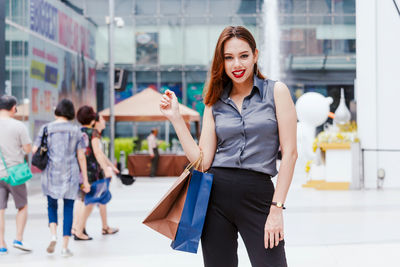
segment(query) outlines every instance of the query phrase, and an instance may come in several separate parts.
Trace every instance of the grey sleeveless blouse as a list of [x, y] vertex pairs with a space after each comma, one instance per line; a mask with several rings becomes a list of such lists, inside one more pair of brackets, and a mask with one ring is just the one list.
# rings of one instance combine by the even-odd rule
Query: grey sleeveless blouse
[[278, 126], [276, 116], [274, 98], [274, 89], [275, 81], [260, 79], [254, 75], [254, 84], [250, 95], [244, 98], [242, 106], [242, 113], [240, 113], [236, 105], [229, 97], [232, 88], [232, 84], [228, 84], [225, 88], [219, 100], [212, 106], [212, 110], [215, 123], [215, 129], [217, 137], [217, 148], [213, 162], [211, 167], [225, 167], [247, 169], [263, 173], [274, 176], [278, 173], [276, 167], [276, 158], [280, 144], [279, 143]]

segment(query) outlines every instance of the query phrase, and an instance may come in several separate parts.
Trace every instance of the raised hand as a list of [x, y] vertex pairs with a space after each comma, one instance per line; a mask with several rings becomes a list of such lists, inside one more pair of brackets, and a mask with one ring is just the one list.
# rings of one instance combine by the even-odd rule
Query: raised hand
[[165, 116], [171, 121], [176, 118], [180, 116], [179, 109], [179, 104], [176, 96], [173, 91], [167, 90], [166, 90], [164, 94], [162, 96], [160, 100], [160, 110], [163, 114]]

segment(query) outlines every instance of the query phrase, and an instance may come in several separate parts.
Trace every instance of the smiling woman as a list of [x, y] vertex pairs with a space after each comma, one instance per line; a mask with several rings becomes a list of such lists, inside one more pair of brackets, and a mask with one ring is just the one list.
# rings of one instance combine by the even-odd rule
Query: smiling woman
[[[214, 179], [202, 236], [202, 247], [205, 266], [211, 267], [228, 266], [234, 267], [238, 265], [237, 250], [238, 245], [237, 240], [239, 231], [246, 246], [252, 266], [287, 266], [284, 245], [284, 235], [282, 210], [292, 178], [297, 155], [296, 146], [296, 112], [288, 88], [282, 83], [267, 79], [259, 72], [257, 64], [258, 52], [254, 38], [246, 28], [229, 26], [222, 31], [217, 43], [206, 89], [203, 125], [199, 146], [192, 138], [179, 111], [177, 98], [172, 91], [167, 90], [160, 101], [160, 108], [164, 115], [172, 122], [186, 155], [191, 162], [195, 162], [203, 151], [203, 168], [214, 175]], [[277, 176], [276, 159], [279, 148], [281, 146], [282, 156], [276, 190], [270, 178]]]

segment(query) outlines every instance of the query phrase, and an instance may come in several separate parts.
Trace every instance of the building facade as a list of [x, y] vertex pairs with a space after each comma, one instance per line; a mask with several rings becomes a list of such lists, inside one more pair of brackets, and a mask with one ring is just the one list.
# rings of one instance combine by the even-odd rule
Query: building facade
[[71, 99], [77, 108], [84, 103], [96, 106], [96, 101], [92, 98], [96, 94], [95, 43], [96, 26], [76, 10], [60, 1], [52, 0], [6, 0], [5, 5], [5, 56], [5, 92], [18, 97], [21, 119], [27, 122], [30, 131], [33, 137], [41, 125], [54, 119], [54, 108], [60, 99], [65, 97]]
[[[121, 17], [125, 23], [124, 27], [115, 29], [114, 43], [115, 45], [114, 56], [116, 67], [123, 68], [129, 71], [128, 85], [125, 91], [116, 95], [117, 102], [149, 86], [161, 91], [168, 88], [176, 92], [181, 102], [201, 112], [203, 108], [201, 95], [218, 36], [225, 26], [232, 25], [242, 25], [248, 28], [255, 36], [261, 55], [269, 44], [265, 44], [266, 6], [270, 0], [115, 0], [115, 16]], [[280, 79], [288, 85], [296, 100], [303, 92], [314, 91], [331, 96], [335, 99], [332, 109], [337, 107], [341, 87], [345, 88], [347, 101], [354, 99], [355, 59], [356, 48], [355, 25], [355, 0], [278, 0], [277, 14], [280, 48]], [[108, 1], [84, 0], [82, 1], [70, 1], [82, 8], [85, 15], [94, 20], [98, 26], [96, 41], [96, 59], [100, 63], [98, 70], [98, 82], [102, 88], [107, 88], [108, 34], [105, 19], [108, 13]], [[99, 102], [100, 107], [109, 106], [107, 92]]]

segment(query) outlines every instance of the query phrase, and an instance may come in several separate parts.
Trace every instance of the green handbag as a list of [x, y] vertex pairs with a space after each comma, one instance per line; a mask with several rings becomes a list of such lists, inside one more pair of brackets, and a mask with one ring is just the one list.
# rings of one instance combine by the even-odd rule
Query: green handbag
[[4, 165], [8, 174], [8, 177], [4, 177], [0, 178], [0, 180], [1, 180], [11, 185], [11, 186], [15, 186], [20, 185], [32, 178], [32, 173], [29, 166], [26, 162], [10, 167], [7, 167], [6, 163], [0, 149], [0, 155], [2, 159]]

